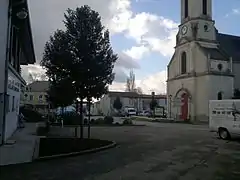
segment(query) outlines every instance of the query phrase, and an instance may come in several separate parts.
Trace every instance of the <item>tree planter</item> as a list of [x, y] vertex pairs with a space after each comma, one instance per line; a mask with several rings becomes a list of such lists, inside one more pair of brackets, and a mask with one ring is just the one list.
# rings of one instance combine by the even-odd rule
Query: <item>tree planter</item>
[[111, 141], [95, 139], [90, 139], [70, 138], [40, 138], [38, 152], [38, 157], [34, 160], [39, 160], [50, 159], [60, 157], [64, 157], [68, 156], [84, 154], [98, 151], [113, 147], [117, 144], [116, 143]]

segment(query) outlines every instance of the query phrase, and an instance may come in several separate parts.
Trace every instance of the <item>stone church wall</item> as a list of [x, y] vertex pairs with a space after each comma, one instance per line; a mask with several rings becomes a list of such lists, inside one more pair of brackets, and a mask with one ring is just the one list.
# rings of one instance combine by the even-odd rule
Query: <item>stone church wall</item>
[[234, 81], [234, 88], [236, 88], [240, 89], [240, 63], [234, 63], [233, 66], [233, 72], [235, 76]]
[[232, 77], [218, 76], [202, 76], [197, 78], [197, 96], [196, 94], [197, 99], [196, 106], [197, 112], [196, 117], [193, 118], [197, 121], [208, 121], [208, 112], [209, 100], [217, 100], [218, 96], [218, 92], [222, 92], [223, 98], [224, 99], [230, 99], [232, 96], [233, 91], [232, 90], [234, 81]]

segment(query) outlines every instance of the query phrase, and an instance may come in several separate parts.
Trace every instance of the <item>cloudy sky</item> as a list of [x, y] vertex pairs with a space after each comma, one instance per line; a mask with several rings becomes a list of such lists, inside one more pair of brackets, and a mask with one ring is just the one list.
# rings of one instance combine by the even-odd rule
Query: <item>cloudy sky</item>
[[[118, 55], [119, 59], [114, 70], [116, 74], [115, 80], [111, 87], [112, 90], [125, 90], [125, 82], [130, 69], [134, 69], [137, 81], [137, 86], [141, 87], [145, 93], [149, 93], [154, 90], [159, 93], [165, 93], [166, 85], [166, 67], [174, 51], [175, 40], [175, 36], [177, 32], [180, 19], [180, 0], [28, 0], [30, 8], [32, 29], [34, 38], [34, 43], [37, 60], [35, 65], [24, 67], [23, 72], [23, 76], [28, 82], [28, 77], [29, 71], [36, 78], [41, 78], [45, 71], [38, 65], [41, 60], [44, 46], [50, 35], [58, 28], [63, 28], [63, 14], [67, 8], [76, 8], [77, 6], [88, 5], [93, 9], [99, 12], [102, 18], [102, 22], [111, 31], [111, 41], [113, 48]], [[214, 16], [218, 30], [222, 32], [236, 35], [240, 35], [240, 30], [239, 26], [240, 20], [240, 0], [213, 0]]]

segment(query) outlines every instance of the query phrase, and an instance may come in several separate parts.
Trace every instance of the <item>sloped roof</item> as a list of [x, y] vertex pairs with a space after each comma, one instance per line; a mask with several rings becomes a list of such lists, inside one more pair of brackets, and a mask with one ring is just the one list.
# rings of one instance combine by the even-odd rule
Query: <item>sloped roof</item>
[[[140, 94], [140, 98], [144, 99], [148, 99], [152, 98], [152, 95], [146, 94]], [[154, 98], [157, 99], [166, 99], [167, 97], [167, 96], [163, 94], [161, 95], [155, 95]]]
[[[140, 98], [149, 99], [153, 96], [152, 95], [146, 94], [139, 94], [136, 92], [121, 92], [115, 91], [111, 91], [108, 93], [109, 97], [119, 97], [134, 98]], [[166, 97], [166, 95], [155, 95], [154, 97], [157, 99], [165, 99]]]
[[227, 34], [217, 33], [217, 39], [220, 44], [220, 47], [224, 49], [228, 55], [232, 57], [234, 62], [240, 62], [240, 37], [238, 36], [229, 35]]
[[48, 90], [49, 86], [49, 81], [36, 81], [28, 85], [27, 86], [28, 90], [31, 92], [44, 92]]
[[229, 60], [230, 56], [224, 52], [224, 51], [219, 48], [213, 48], [205, 47], [201, 46], [201, 47], [204, 51], [205, 52], [210, 55], [211, 60], [212, 59], [223, 60]]
[[139, 97], [139, 94], [135, 92], [123, 92], [113, 91], [109, 91], [108, 93], [109, 97], [124, 97], [131, 98], [135, 98]]

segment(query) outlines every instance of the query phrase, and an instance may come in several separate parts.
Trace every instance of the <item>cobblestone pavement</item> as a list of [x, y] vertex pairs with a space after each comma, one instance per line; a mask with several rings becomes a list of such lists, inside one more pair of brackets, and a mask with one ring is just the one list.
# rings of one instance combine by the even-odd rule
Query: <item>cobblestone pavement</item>
[[159, 125], [150, 127], [146, 126], [132, 127], [106, 127], [92, 128], [92, 133], [93, 137], [97, 137], [105, 139], [115, 140], [119, 145], [115, 148], [92, 154], [82, 156], [58, 159], [28, 164], [16, 165], [8, 166], [0, 168], [0, 180], [14, 180], [18, 179], [31, 180], [120, 180], [211, 180], [229, 180], [240, 179], [240, 143], [237, 141], [224, 141], [220, 140], [204, 126], [180, 125], [170, 124], [172, 125]]

